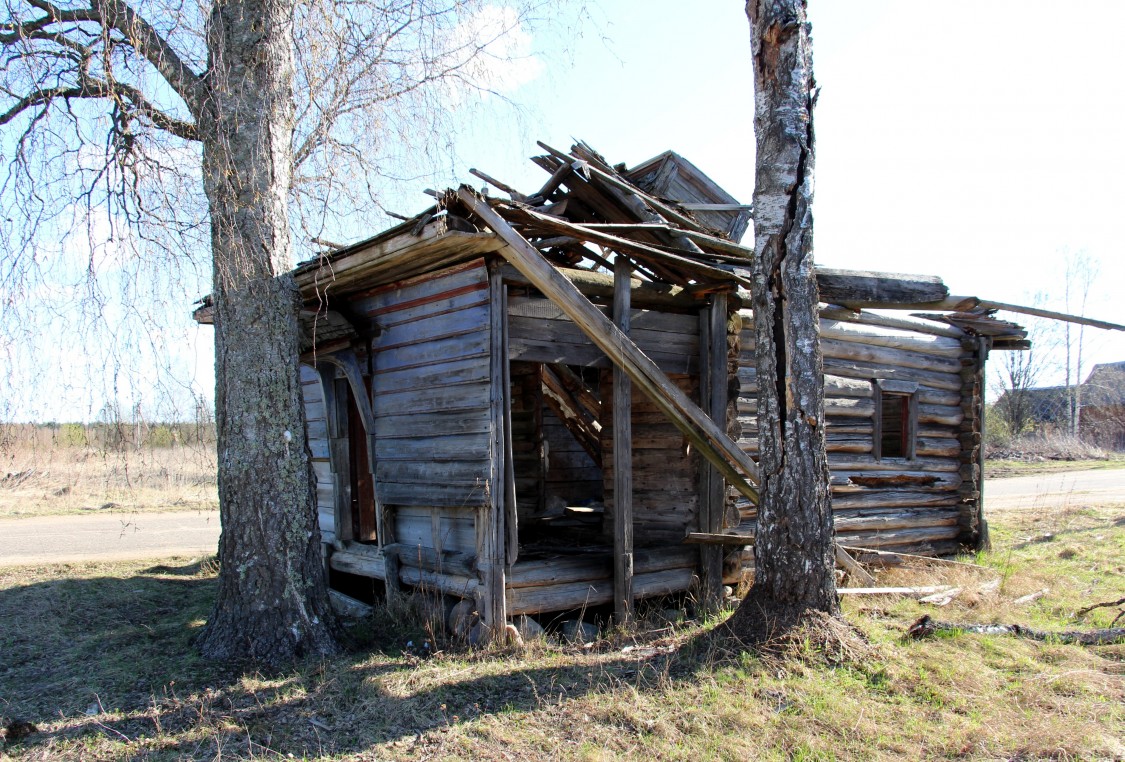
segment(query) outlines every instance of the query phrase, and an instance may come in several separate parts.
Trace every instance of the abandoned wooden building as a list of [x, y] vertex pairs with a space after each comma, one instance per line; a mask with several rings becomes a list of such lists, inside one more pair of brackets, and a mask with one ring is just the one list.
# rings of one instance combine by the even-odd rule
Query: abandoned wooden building
[[[689, 590], [707, 599], [725, 584], [740, 582], [753, 566], [756, 393], [753, 322], [743, 268], [753, 250], [738, 244], [752, 213], [686, 160], [670, 151], [632, 169], [611, 165], [582, 143], [567, 153], [550, 148], [533, 160], [549, 175], [544, 187], [526, 196], [474, 170], [511, 199], [488, 198], [466, 187], [438, 194], [432, 208], [375, 237], [303, 264], [294, 271], [304, 298], [302, 379], [326, 561], [334, 582], [356, 576], [476, 601], [486, 624], [509, 617], [608, 605], [626, 617], [637, 599]], [[1026, 348], [1024, 331], [949, 293], [938, 278], [821, 269], [817, 275], [821, 291], [827, 439], [838, 544], [850, 549], [946, 554], [983, 543], [982, 413], [985, 361], [990, 350]], [[879, 308], [928, 310], [922, 317], [869, 311]], [[206, 304], [196, 318], [209, 321]]]

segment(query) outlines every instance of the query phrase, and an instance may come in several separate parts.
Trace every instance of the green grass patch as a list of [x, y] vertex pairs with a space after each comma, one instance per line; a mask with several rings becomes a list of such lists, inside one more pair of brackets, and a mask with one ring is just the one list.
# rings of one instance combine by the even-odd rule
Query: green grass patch
[[[996, 636], [954, 635], [916, 642], [902, 640], [903, 629], [924, 612], [946, 621], [1018, 623], [1058, 630], [1108, 626], [1116, 612], [1111, 608], [1076, 617], [1081, 606], [1125, 596], [1125, 505], [1002, 513], [992, 524], [994, 550], [977, 556], [978, 567], [930, 563], [880, 572], [880, 584], [952, 584], [963, 590], [948, 606], [934, 609], [907, 598], [846, 598], [845, 614], [870, 645], [863, 655], [830, 665], [812, 645], [789, 657], [732, 651], [713, 634], [714, 621], [655, 632], [619, 633], [589, 649], [536, 643], [519, 650], [471, 651], [450, 647], [426, 661], [402, 654], [402, 645], [422, 631], [406, 612], [382, 613], [352, 630], [352, 652], [336, 659], [311, 661], [275, 675], [217, 665], [196, 657], [190, 640], [210, 610], [214, 588], [213, 568], [188, 561], [0, 569], [0, 715], [34, 722], [40, 732], [0, 749], [0, 760], [403, 759], [637, 760], [991, 758], [1119, 758], [1125, 755], [1125, 646], [1085, 648]], [[1030, 604], [1016, 605], [1017, 598], [1043, 588], [1049, 591]]]
[[990, 459], [985, 462], [985, 478], [1000, 478], [1020, 476], [1029, 476], [1050, 473], [1089, 470], [1125, 469], [1125, 454], [1113, 453], [1102, 459], [1068, 460], [1037, 459], [1033, 460], [1012, 460]]

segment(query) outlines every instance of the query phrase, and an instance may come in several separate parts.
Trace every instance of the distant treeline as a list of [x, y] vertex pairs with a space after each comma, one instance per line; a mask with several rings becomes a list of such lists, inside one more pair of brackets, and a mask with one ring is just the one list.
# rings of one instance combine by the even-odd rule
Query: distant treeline
[[186, 423], [180, 422], [167, 423], [139, 421], [135, 422], [83, 423], [68, 422], [28, 423], [0, 423], [0, 447], [30, 446], [89, 447], [100, 449], [127, 448], [166, 448], [178, 445], [213, 445], [215, 441], [215, 427], [212, 421]]

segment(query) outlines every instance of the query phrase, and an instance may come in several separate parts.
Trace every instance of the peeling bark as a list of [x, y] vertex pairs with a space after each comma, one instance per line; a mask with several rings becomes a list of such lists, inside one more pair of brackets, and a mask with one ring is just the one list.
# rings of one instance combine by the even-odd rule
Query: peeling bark
[[755, 79], [755, 123], [757, 163], [755, 195], [755, 259], [752, 270], [759, 400], [761, 499], [757, 520], [755, 582], [730, 624], [734, 634], [757, 643], [782, 634], [811, 611], [839, 614], [834, 575], [833, 530], [824, 429], [823, 370], [819, 343], [818, 294], [813, 264], [812, 216], [814, 147], [812, 115], [815, 99], [809, 31], [804, 0], [749, 0], [746, 10], [751, 23]]
[[208, 99], [200, 114], [204, 183], [210, 207], [214, 271], [216, 366], [216, 407], [221, 522], [219, 589], [215, 609], [197, 643], [204, 655], [222, 659], [250, 659], [279, 666], [305, 655], [335, 652], [336, 647], [323, 570], [310, 457], [304, 443], [304, 412], [296, 370], [299, 360], [296, 283], [286, 274], [292, 257], [286, 206], [292, 177], [290, 158], [294, 120], [292, 39], [293, 5], [286, 0], [222, 0], [213, 7], [207, 30], [209, 50]]

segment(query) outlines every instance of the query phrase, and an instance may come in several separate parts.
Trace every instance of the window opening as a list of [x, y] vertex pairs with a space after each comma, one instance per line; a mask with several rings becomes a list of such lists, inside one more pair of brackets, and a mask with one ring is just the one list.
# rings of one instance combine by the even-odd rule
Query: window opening
[[881, 396], [880, 418], [881, 422], [880, 442], [881, 458], [903, 458], [910, 457], [910, 394], [905, 394], [883, 392]]

